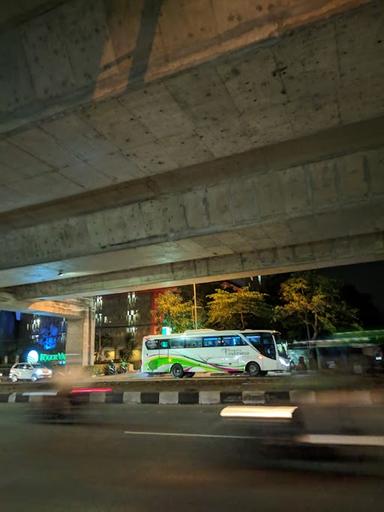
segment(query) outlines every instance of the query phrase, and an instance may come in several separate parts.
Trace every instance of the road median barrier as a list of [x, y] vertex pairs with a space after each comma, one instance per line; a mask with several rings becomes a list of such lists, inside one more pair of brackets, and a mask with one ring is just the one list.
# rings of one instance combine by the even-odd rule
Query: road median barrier
[[[384, 404], [384, 389], [360, 390], [337, 390], [333, 391], [303, 390], [277, 391], [246, 391], [228, 390], [224, 391], [210, 390], [156, 391], [121, 391], [109, 390], [105, 392], [93, 392], [92, 387], [82, 393], [82, 402], [97, 404], [123, 404], [130, 405], [145, 404], [168, 405], [229, 405], [233, 404], [254, 405], [316, 404], [323, 405], [336, 405], [340, 404], [355, 405], [373, 405]], [[24, 404], [42, 402], [59, 393], [55, 389], [35, 392], [16, 392], [0, 394], [0, 403]]]

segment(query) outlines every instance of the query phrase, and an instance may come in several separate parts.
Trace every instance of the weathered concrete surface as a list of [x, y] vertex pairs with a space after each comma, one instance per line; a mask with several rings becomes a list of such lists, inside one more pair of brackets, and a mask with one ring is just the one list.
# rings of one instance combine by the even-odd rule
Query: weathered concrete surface
[[28, 2], [4, 2], [0, 9], [1, 47], [10, 49], [2, 55], [2, 68], [7, 71], [1, 76], [1, 119], [2, 131], [19, 126], [30, 120], [35, 120], [90, 100], [95, 100], [125, 91], [132, 84], [150, 81], [214, 58], [224, 53], [281, 35], [290, 29], [366, 3], [366, 0], [281, 0], [275, 3], [265, 0], [250, 1], [202, 0], [187, 1], [173, 0], [92, 0], [52, 1], [32, 0]]
[[[210, 277], [237, 272], [256, 272], [311, 264], [320, 265], [372, 260], [382, 258], [381, 234], [384, 230], [384, 195], [383, 176], [384, 154], [384, 122], [380, 118], [373, 122], [355, 125], [338, 136], [335, 131], [246, 154], [221, 160], [217, 167], [191, 168], [182, 173], [165, 175], [153, 182], [151, 195], [114, 207], [104, 199], [104, 209], [44, 223], [46, 212], [40, 212], [40, 223], [2, 231], [3, 250], [0, 256], [0, 276], [4, 286], [26, 282], [56, 280], [61, 272], [66, 279], [53, 285], [63, 292], [68, 282], [66, 294], [79, 289], [73, 284], [90, 283], [80, 275], [94, 274], [95, 287], [105, 288], [105, 281], [97, 275], [124, 269], [144, 279], [144, 284], [155, 284], [153, 277], [157, 274], [160, 284], [178, 280], [168, 268], [191, 260]], [[266, 265], [260, 256], [250, 258], [251, 265], [238, 268], [238, 255], [248, 254], [280, 254], [266, 257]], [[222, 261], [222, 265], [216, 268], [199, 262], [221, 256], [233, 257]], [[325, 259], [318, 258], [318, 250], [310, 249], [311, 244], [328, 247]], [[155, 267], [161, 271], [156, 271], [149, 282], [145, 281], [147, 267]], [[358, 250], [360, 238], [366, 236], [374, 243], [363, 243], [363, 251]], [[119, 202], [118, 190], [112, 190], [110, 200]], [[135, 197], [126, 186], [121, 192], [121, 196]], [[132, 184], [133, 190], [140, 189], [140, 182]], [[190, 278], [205, 276], [191, 273]], [[345, 247], [346, 251], [337, 250], [338, 246]], [[73, 281], [67, 281], [70, 277], [79, 277]]]
[[[174, 249], [183, 252], [183, 248], [178, 242], [189, 238], [212, 237], [221, 233], [257, 228], [259, 235], [247, 236], [260, 244], [261, 239], [271, 239], [278, 243], [283, 242], [280, 223], [286, 231], [285, 241], [291, 241], [291, 236], [295, 234], [294, 241], [300, 241], [301, 231], [310, 241], [324, 236], [322, 229], [329, 218], [334, 219], [326, 231], [329, 238], [377, 231], [383, 228], [382, 214], [384, 190], [383, 176], [384, 154], [384, 119], [375, 120], [374, 127], [377, 132], [373, 139], [362, 132], [360, 136], [361, 125], [355, 126], [354, 136], [359, 136], [359, 142], [352, 152], [351, 140], [346, 154], [341, 146], [336, 148], [331, 134], [317, 135], [317, 155], [313, 146], [313, 139], [297, 141], [239, 157], [229, 157], [220, 161], [218, 173], [217, 166], [192, 167], [182, 172], [167, 174], [149, 184], [152, 188], [147, 196], [136, 198], [135, 189], [148, 186], [148, 182], [132, 184], [133, 194], [128, 186], [120, 193], [114, 189], [110, 194], [108, 209], [104, 197], [104, 208], [83, 215], [62, 216], [54, 220], [46, 216], [45, 210], [41, 211], [39, 220], [14, 230], [11, 226], [4, 226], [2, 235], [3, 245], [0, 257], [0, 270], [7, 269], [9, 262], [18, 267], [117, 251], [125, 249], [135, 251], [145, 247], [168, 243], [175, 244]], [[115, 202], [123, 201], [126, 194], [130, 199], [127, 203], [115, 207]], [[369, 149], [361, 149], [369, 143], [378, 145]], [[63, 267], [64, 272], [72, 269]]]
[[154, 266], [146, 266], [125, 270], [50, 281], [13, 287], [12, 292], [18, 299], [23, 301], [36, 297], [68, 297], [114, 293], [129, 290], [147, 290], [156, 287], [164, 287], [250, 276], [289, 272], [365, 262], [384, 260], [384, 232], [374, 234], [350, 237], [268, 249], [239, 252], [230, 255], [209, 257]]
[[[304, 165], [310, 162], [318, 162], [330, 155], [333, 157], [377, 148], [384, 145], [384, 117], [369, 120], [320, 132], [314, 135], [275, 144], [211, 161], [203, 164], [193, 165], [165, 173], [135, 180], [58, 200], [0, 214], [0, 233], [4, 234], [13, 230], [59, 220], [73, 216], [85, 214], [138, 202], [154, 199], [159, 195], [170, 194], [178, 194], [184, 190], [200, 185], [209, 186], [228, 179], [228, 173], [237, 181], [268, 169], [280, 170]], [[374, 182], [380, 191], [380, 167], [379, 167]]]
[[[2, 248], [0, 255], [0, 284], [21, 298], [78, 294], [87, 291], [144, 286], [196, 278], [207, 279], [235, 272], [248, 274], [346, 262], [369, 261], [382, 257], [383, 210], [384, 94], [384, 12], [381, 2], [287, 0], [272, 4], [237, 2], [235, 13], [232, 2], [164, 2], [158, 12], [150, 11], [158, 2], [109, 3], [68, 1], [37, 17], [6, 16], [4, 69], [9, 71], [2, 91], [0, 157], [0, 225]], [[199, 36], [189, 36], [185, 23], [176, 23], [192, 9]], [[207, 8], [224, 18], [208, 31]], [[105, 44], [101, 58], [94, 59], [100, 37]], [[324, 17], [323, 21], [291, 31], [286, 30]], [[126, 54], [131, 39], [137, 42], [130, 60]], [[13, 286], [41, 282], [29, 290]], [[140, 28], [129, 25], [139, 18], [144, 22]], [[22, 73], [32, 65], [28, 80]], [[356, 10], [340, 11], [361, 4]], [[24, 35], [16, 41], [20, 29]]]
[[[112, 51], [106, 32], [108, 27], [100, 18], [102, 1], [67, 2], [59, 6], [66, 12], [63, 22], [55, 9], [31, 21], [31, 27], [17, 26], [17, 30], [24, 30], [22, 37], [5, 32], [1, 47], [7, 48], [1, 68], [7, 71], [1, 84], [0, 129], [3, 134], [0, 143], [0, 211], [8, 211], [65, 197], [203, 162], [208, 162], [226, 156], [384, 114], [382, 26], [384, 17], [381, 2], [370, 2], [356, 10], [288, 33], [284, 29], [290, 12], [302, 16], [314, 6], [323, 14], [339, 6], [344, 8], [361, 2], [292, 0], [276, 3], [258, 1], [252, 11], [256, 19], [248, 24], [246, 15], [254, 2], [236, 2], [236, 8], [244, 7], [244, 14], [234, 11], [233, 2], [164, 2], [163, 7], [170, 10], [178, 20], [183, 19], [176, 9], [194, 9], [197, 31], [202, 37], [210, 31], [200, 31], [199, 22], [215, 18], [205, 16], [203, 6], [220, 5], [221, 28], [232, 43], [238, 31], [252, 29], [263, 33], [258, 37], [268, 38], [268, 44], [256, 45], [257, 39], [248, 38], [236, 52], [225, 53], [220, 58], [146, 84], [142, 84], [121, 91], [101, 102], [94, 98], [94, 75], [103, 65], [109, 78], [119, 68], [126, 80], [131, 73], [124, 69], [125, 41], [115, 63], [116, 69], [88, 55], [87, 51], [95, 51], [94, 37], [101, 38]], [[177, 49], [165, 53], [170, 64], [180, 55], [194, 55], [193, 48], [210, 47], [219, 49], [221, 38], [213, 33], [197, 47], [180, 21], [172, 27], [181, 34], [172, 40]], [[77, 108], [72, 97], [63, 104], [62, 97], [69, 88], [82, 86], [86, 74], [91, 75], [91, 91]], [[137, 19], [130, 9], [139, 9], [141, 2], [115, 4], [130, 6], [128, 12], [112, 27], [131, 35], [129, 21]], [[31, 71], [16, 49], [23, 43], [30, 54], [28, 61], [32, 67]], [[48, 105], [61, 112], [50, 116], [40, 109]], [[273, 19], [273, 29], [263, 32], [269, 19]], [[17, 130], [11, 130], [9, 122], [20, 125]], [[29, 110], [38, 118], [31, 124]], [[66, 16], [73, 16], [78, 21], [70, 23]], [[192, 46], [181, 50], [188, 40]], [[217, 54], [206, 54], [207, 61]], [[173, 31], [168, 29], [166, 37], [171, 37]], [[74, 41], [84, 37], [84, 43]], [[275, 16], [274, 9], [282, 11]]]

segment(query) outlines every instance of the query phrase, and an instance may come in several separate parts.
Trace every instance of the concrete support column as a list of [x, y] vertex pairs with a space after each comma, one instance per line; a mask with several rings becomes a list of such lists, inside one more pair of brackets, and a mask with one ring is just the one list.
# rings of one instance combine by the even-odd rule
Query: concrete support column
[[81, 318], [77, 319], [69, 318], [67, 321], [67, 338], [66, 343], [67, 365], [77, 365], [82, 366], [93, 365], [94, 361], [95, 335], [95, 320], [92, 308], [88, 307], [85, 311]]

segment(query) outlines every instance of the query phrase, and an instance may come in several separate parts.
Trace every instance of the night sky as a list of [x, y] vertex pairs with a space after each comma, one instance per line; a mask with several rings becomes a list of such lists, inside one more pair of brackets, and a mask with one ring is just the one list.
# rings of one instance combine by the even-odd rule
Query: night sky
[[370, 295], [373, 303], [379, 311], [384, 325], [384, 261], [370, 263], [335, 267], [334, 267], [321, 270], [322, 273], [339, 280], [347, 284], [353, 285], [359, 292]]

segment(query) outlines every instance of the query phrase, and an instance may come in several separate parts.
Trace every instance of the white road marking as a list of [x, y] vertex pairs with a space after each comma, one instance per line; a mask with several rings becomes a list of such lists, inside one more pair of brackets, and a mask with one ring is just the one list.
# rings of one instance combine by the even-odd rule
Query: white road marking
[[350, 435], [334, 435], [314, 434], [310, 434], [297, 437], [297, 441], [310, 444], [337, 445], [364, 446], [384, 446], [384, 436]]
[[212, 438], [235, 439], [259, 439], [262, 437], [252, 436], [228, 435], [204, 434], [192, 433], [188, 433], [166, 432], [159, 432], [137, 431], [124, 431], [124, 434], [129, 435], [154, 436], [179, 437], [204, 438]]

